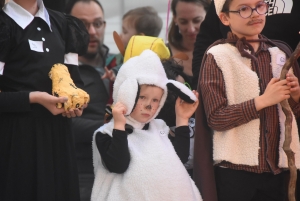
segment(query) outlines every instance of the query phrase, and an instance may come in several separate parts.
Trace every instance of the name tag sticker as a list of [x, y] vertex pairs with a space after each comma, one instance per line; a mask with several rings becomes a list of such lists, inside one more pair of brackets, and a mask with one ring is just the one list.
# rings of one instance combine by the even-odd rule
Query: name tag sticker
[[44, 52], [43, 47], [43, 42], [41, 41], [37, 41], [27, 40], [29, 41], [30, 49], [37, 52]]
[[277, 55], [277, 64], [280, 65], [284, 65], [286, 61], [286, 56], [284, 54], [281, 54]]

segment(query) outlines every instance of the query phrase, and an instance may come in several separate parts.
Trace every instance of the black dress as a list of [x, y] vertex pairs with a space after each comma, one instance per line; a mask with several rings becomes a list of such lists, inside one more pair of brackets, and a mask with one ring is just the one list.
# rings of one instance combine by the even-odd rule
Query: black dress
[[[32, 201], [36, 200], [47, 201], [79, 201], [79, 194], [78, 179], [73, 138], [71, 130], [71, 119], [65, 118], [60, 115], [54, 116], [41, 105], [29, 103], [29, 91], [43, 91], [51, 94], [52, 82], [47, 75], [54, 63], [64, 63], [64, 55], [70, 52], [82, 54], [86, 51], [88, 40], [88, 34], [82, 23], [76, 19], [48, 9], [52, 32], [46, 22], [40, 18], [35, 17], [33, 21], [23, 30], [14, 20], [1, 10], [0, 15], [0, 62], [5, 63], [3, 75], [0, 74], [0, 189], [0, 201]], [[29, 41], [43, 41], [43, 52], [31, 51]], [[76, 66], [69, 65], [68, 68], [75, 83], [81, 80]]]

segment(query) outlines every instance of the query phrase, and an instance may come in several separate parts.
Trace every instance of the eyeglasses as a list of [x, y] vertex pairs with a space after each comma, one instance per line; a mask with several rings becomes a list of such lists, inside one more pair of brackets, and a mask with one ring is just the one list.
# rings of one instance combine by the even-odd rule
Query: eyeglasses
[[239, 13], [240, 16], [245, 19], [250, 17], [252, 14], [254, 10], [260, 15], [263, 15], [267, 13], [269, 5], [265, 2], [261, 2], [257, 4], [255, 8], [251, 8], [251, 7], [246, 5], [242, 6], [239, 10], [235, 11], [228, 11], [226, 12]]
[[106, 22], [101, 20], [97, 20], [95, 21], [91, 23], [90, 23], [83, 21], [84, 24], [87, 30], [89, 30], [89, 29], [91, 25], [96, 29], [101, 29]]

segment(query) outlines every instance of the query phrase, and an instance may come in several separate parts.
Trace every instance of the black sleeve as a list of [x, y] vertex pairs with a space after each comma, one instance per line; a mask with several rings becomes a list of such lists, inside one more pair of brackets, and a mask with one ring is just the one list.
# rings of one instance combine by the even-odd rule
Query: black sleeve
[[115, 130], [114, 128], [113, 133], [113, 137], [110, 137], [109, 135], [98, 132], [95, 137], [97, 147], [100, 153], [102, 160], [103, 165], [111, 172], [118, 173], [120, 174], [125, 172], [127, 169], [129, 165], [130, 161], [130, 155], [128, 147], [127, 132], [125, 131]]
[[176, 152], [182, 163], [186, 163], [188, 161], [190, 146], [190, 130], [188, 126], [180, 126], [182, 127], [177, 127], [175, 130], [175, 137], [173, 137], [170, 135], [169, 134], [169, 139], [170, 139], [173, 145]]
[[215, 9], [214, 0], [210, 5], [209, 11], [207, 13], [205, 19], [201, 25], [200, 32], [198, 33], [194, 47], [193, 57], [192, 64], [192, 70], [193, 74], [192, 87], [193, 89], [197, 89], [198, 80], [202, 59], [208, 47], [216, 41], [222, 38], [226, 38], [226, 35], [229, 30], [229, 28], [224, 26], [220, 21]]
[[29, 98], [29, 92], [0, 92], [0, 112], [26, 112], [31, 111], [30, 103]]

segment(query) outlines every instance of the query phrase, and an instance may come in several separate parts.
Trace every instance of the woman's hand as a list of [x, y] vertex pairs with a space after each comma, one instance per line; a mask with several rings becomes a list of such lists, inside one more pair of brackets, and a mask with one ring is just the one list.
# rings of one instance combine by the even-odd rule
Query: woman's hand
[[112, 107], [112, 111], [114, 122], [114, 129], [126, 131], [125, 130], [126, 119], [124, 115], [126, 114], [127, 109], [125, 105], [119, 102], [118, 102]]
[[88, 104], [84, 104], [81, 108], [77, 108], [73, 109], [75, 110], [71, 109], [67, 111], [64, 111], [62, 114], [62, 116], [70, 118], [74, 117], [78, 117], [82, 115], [83, 111], [83, 109], [84, 109], [86, 108]]
[[[193, 115], [197, 108], [199, 104], [199, 100], [198, 100], [194, 103], [191, 104], [189, 103], [184, 102], [181, 98], [178, 97], [176, 101], [175, 107], [176, 117], [176, 127], [183, 126], [187, 126], [188, 124], [189, 118]], [[193, 92], [198, 99], [199, 95], [194, 89]]]
[[65, 112], [64, 108], [57, 108], [56, 105], [58, 103], [64, 103], [69, 99], [65, 97], [56, 97], [44, 92], [34, 91], [36, 92], [31, 92], [29, 93], [29, 97], [30, 103], [37, 103], [43, 106], [47, 109], [54, 115], [56, 115], [61, 114]]

